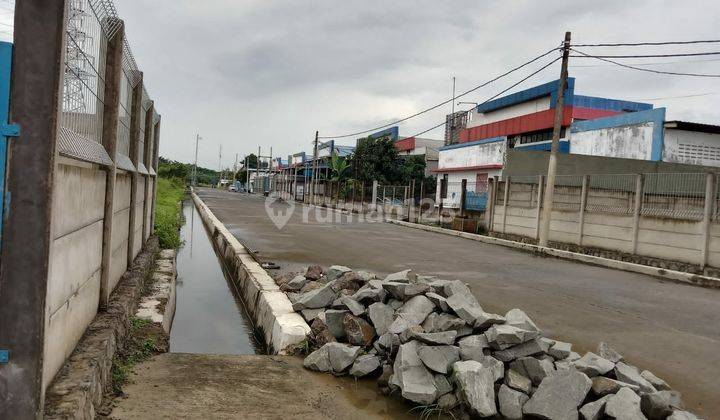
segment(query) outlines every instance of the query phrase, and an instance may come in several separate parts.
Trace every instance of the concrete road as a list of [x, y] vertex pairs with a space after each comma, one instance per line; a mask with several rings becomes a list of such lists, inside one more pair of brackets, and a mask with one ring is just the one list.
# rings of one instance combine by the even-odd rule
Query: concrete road
[[[214, 213], [242, 243], [252, 250], [257, 250], [260, 259], [280, 263], [282, 271], [298, 270], [309, 264], [339, 264], [380, 273], [389, 273], [412, 267], [415, 272], [468, 282], [485, 310], [501, 313], [515, 307], [524, 309], [549, 336], [574, 343], [576, 351], [595, 350], [600, 340], [609, 342], [631, 362], [667, 380], [673, 387], [682, 392], [689, 409], [706, 418], [720, 418], [720, 291], [669, 282], [647, 276], [545, 257], [539, 257], [517, 250], [380, 222], [370, 223], [355, 220], [336, 223], [318, 222], [311, 212], [305, 223], [303, 215], [309, 208], [296, 204], [292, 215], [282, 229], [278, 229], [266, 213], [264, 198], [207, 189], [197, 192]], [[330, 218], [324, 210], [317, 210], [324, 219]]]

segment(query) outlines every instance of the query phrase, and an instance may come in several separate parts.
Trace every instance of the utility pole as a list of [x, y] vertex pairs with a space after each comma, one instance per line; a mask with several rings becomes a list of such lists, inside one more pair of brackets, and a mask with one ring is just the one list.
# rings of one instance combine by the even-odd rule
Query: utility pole
[[[318, 143], [319, 131], [316, 130], [314, 142], [313, 161], [313, 167], [311, 185], [312, 185], [311, 194], [310, 198], [314, 204], [316, 190], [316, 183], [317, 179], [316, 175], [317, 171], [318, 153]], [[332, 150], [331, 153], [332, 155]]]
[[551, 151], [549, 159], [542, 213], [539, 235], [539, 245], [544, 247], [548, 246], [551, 216], [552, 212], [553, 199], [557, 165], [557, 155], [563, 119], [564, 95], [567, 83], [568, 73], [568, 63], [571, 38], [571, 34], [568, 30], [565, 35], [563, 46], [562, 66], [555, 107], [555, 113]]
[[249, 175], [250, 175], [248, 163], [249, 161], [249, 155], [246, 155], [245, 159], [245, 163], [244, 167], [246, 174], [246, 178], [245, 189], [246, 193], [249, 193], [250, 192], [249, 187]]
[[192, 184], [193, 186], [197, 186], [197, 165], [198, 147], [198, 143], [201, 138], [198, 133], [197, 135], [196, 133], [195, 162], [194, 160], [193, 175]]
[[258, 183], [260, 178], [259, 172], [260, 164], [261, 148], [262, 147], [258, 146], [258, 151], [256, 169], [256, 178], [255, 182], [256, 184]]
[[219, 161], [218, 172], [219, 172], [218, 189], [220, 186], [220, 182], [222, 179], [222, 168], [221, 164], [222, 154], [222, 145], [220, 145], [219, 148]]
[[456, 79], [454, 75], [452, 78], [453, 83], [452, 94], [452, 109], [451, 114], [453, 117], [454, 119], [454, 115], [455, 111], [454, 112], [455, 107], [456, 91]]

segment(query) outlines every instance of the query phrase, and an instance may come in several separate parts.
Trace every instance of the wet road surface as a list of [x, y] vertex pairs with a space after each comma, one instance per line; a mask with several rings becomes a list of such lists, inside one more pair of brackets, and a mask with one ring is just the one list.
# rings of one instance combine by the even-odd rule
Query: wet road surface
[[[384, 274], [410, 268], [419, 273], [467, 281], [485, 310], [501, 313], [515, 307], [523, 308], [550, 336], [574, 343], [576, 351], [595, 350], [600, 340], [608, 341], [631, 362], [660, 376], [682, 393], [689, 409], [706, 418], [720, 418], [720, 291], [669, 282], [648, 276], [533, 255], [517, 250], [385, 223], [360, 223], [355, 220], [328, 223], [316, 221], [311, 212], [308, 224], [302, 220], [309, 208], [296, 204], [293, 212], [281, 229], [267, 216], [264, 198], [217, 190], [201, 189], [198, 194], [214, 213], [245, 246], [258, 252], [259, 259], [277, 262], [283, 271], [299, 270], [310, 264], [340, 264]], [[322, 210], [322, 219], [331, 221], [337, 214], [328, 215]]]

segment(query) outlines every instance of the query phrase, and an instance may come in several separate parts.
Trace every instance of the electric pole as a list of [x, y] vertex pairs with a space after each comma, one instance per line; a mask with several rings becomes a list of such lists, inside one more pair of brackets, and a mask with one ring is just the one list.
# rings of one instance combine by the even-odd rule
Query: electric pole
[[197, 135], [196, 133], [195, 158], [193, 170], [192, 184], [193, 186], [197, 186], [197, 165], [198, 147], [198, 143], [201, 138], [198, 133]]
[[[539, 232], [539, 246], [548, 247], [551, 216], [553, 203], [554, 189], [557, 167], [557, 155], [563, 119], [564, 95], [567, 83], [568, 73], [568, 65], [571, 35], [569, 30], [565, 35], [565, 39], [563, 45], [563, 52], [560, 78], [555, 107], [553, 134], [546, 181], [545, 194], [543, 202], [541, 222]], [[509, 188], [506, 184], [505, 189]]]
[[218, 168], [219, 176], [218, 185], [217, 187], [219, 188], [221, 184], [222, 176], [222, 168], [221, 164], [222, 154], [222, 145], [220, 145], [219, 148], [219, 164]]
[[246, 174], [246, 180], [245, 187], [246, 193], [249, 193], [250, 192], [249, 187], [249, 177], [250, 175], [248, 163], [249, 161], [249, 155], [246, 155], [245, 159], [245, 163], [244, 167]]
[[[313, 203], [315, 198], [316, 190], [316, 184], [317, 178], [316, 178], [318, 158], [318, 143], [319, 131], [316, 130], [314, 142], [313, 161], [313, 166], [311, 184], [312, 185], [311, 190], [311, 199]], [[331, 153], [332, 155], [332, 150]]]

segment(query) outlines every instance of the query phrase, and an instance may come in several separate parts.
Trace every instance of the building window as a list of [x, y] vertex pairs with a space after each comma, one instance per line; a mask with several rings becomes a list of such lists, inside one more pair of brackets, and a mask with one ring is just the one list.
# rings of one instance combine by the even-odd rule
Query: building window
[[[517, 145], [529, 144], [546, 141], [551, 141], [552, 139], [553, 129], [539, 131], [526, 133], [525, 133], [508, 137], [511, 148]], [[561, 128], [560, 138], [565, 138], [565, 128]]]

